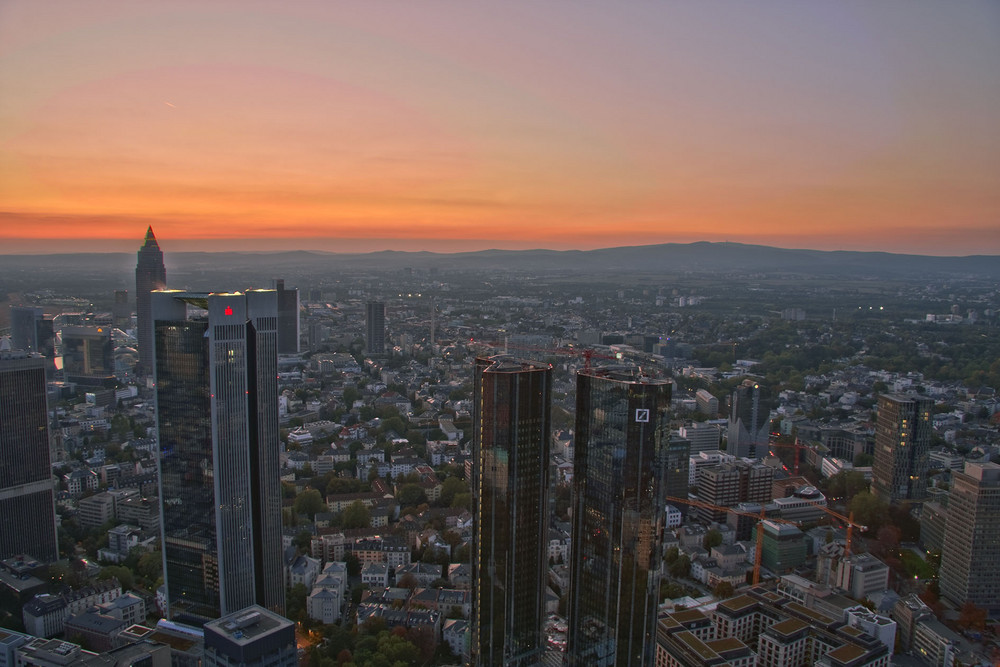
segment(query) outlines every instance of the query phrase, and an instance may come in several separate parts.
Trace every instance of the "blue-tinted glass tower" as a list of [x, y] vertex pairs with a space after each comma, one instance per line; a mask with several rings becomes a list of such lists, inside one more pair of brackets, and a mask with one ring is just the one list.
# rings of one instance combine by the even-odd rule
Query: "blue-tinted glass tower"
[[152, 293], [152, 319], [154, 323], [157, 414], [159, 432], [163, 554], [170, 617], [216, 618], [256, 603], [281, 614], [284, 606], [284, 584], [282, 556], [277, 393], [277, 304], [274, 290], [262, 290], [231, 294], [160, 291]]

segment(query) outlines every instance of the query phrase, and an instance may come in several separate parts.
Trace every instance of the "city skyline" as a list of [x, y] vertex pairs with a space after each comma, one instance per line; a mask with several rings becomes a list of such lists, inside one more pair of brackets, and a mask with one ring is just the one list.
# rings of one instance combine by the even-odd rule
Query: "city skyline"
[[[59, 550], [101, 564], [111, 590], [153, 591], [165, 617], [185, 625], [215, 618], [229, 638], [204, 637], [205, 664], [233, 649], [270, 645], [269, 622], [245, 632], [268, 608], [298, 623], [339, 623], [344, 645], [282, 643], [279, 652], [291, 664], [299, 647], [314, 665], [370, 653], [365, 635], [391, 636], [399, 649], [451, 663], [448, 650], [477, 664], [656, 665], [691, 664], [888, 664], [895, 649], [937, 665], [998, 612], [996, 577], [975, 567], [995, 554], [1000, 476], [996, 435], [1000, 418], [997, 286], [983, 276], [838, 284], [732, 273], [709, 279], [676, 272], [637, 282], [629, 276], [555, 276], [414, 268], [363, 267], [357, 272], [292, 272], [306, 299], [274, 277], [271, 290], [225, 290], [205, 273], [204, 288], [154, 290], [146, 313], [155, 335], [155, 382], [143, 383], [133, 372], [144, 249], [162, 273], [163, 258], [149, 229], [137, 269], [135, 320], [113, 329], [128, 292], [78, 274], [68, 284], [33, 275], [23, 279], [33, 306], [10, 305], [10, 337], [0, 340], [0, 376], [6, 348], [51, 349], [62, 361], [33, 359], [33, 407], [10, 400], [24, 390], [8, 382], [0, 406], [20, 424], [12, 441], [41, 445], [40, 408], [51, 407], [52, 470], [59, 478]], [[23, 605], [23, 625], [36, 637], [51, 635], [58, 620], [73, 651], [76, 629], [98, 621], [71, 592], [53, 590]], [[855, 315], [816, 306], [840, 288], [836, 300], [880, 292], [890, 306]], [[308, 337], [307, 349], [279, 357], [284, 324]], [[902, 599], [873, 613], [858, 603], [890, 589]], [[27, 571], [35, 550], [20, 548], [0, 569]], [[283, 274], [257, 258], [247, 276]], [[797, 449], [788, 455], [753, 448], [753, 441]], [[86, 312], [46, 313], [57, 304], [87, 305]], [[6, 548], [18, 522], [0, 522]], [[504, 356], [482, 356], [503, 339]], [[163, 564], [161, 588], [149, 560]], [[371, 355], [375, 338], [389, 355]], [[90, 568], [72, 577], [78, 589]], [[686, 497], [695, 511], [676, 511]], [[908, 508], [931, 501], [918, 516]]]
[[0, 11], [0, 162], [0, 242], [8, 253], [133, 250], [134, 227], [151, 224], [178, 252], [302, 248], [356, 252], [378, 249], [588, 248], [704, 240], [750, 242], [785, 247], [886, 251], [951, 255], [1000, 252], [998, 140], [992, 116], [1000, 101], [998, 6], [991, 3], [931, 4], [847, 2], [829, 6], [785, 2], [749, 8], [735, 3], [627, 3], [581, 7], [544, 3], [459, 8], [440, 2], [400, 5], [259, 2], [250, 3], [7, 2]]

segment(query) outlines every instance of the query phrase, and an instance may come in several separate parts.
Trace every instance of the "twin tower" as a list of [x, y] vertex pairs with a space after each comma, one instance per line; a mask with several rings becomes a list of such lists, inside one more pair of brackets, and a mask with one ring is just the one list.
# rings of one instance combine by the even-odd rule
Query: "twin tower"
[[[565, 664], [583, 667], [652, 664], [664, 529], [665, 462], [670, 433], [668, 417], [671, 383], [648, 377], [635, 367], [613, 366], [578, 373], [568, 609], [569, 629]], [[551, 432], [552, 367], [500, 356], [477, 359], [474, 378], [474, 449], [475, 542], [473, 555], [474, 599], [472, 649], [474, 665], [506, 666], [538, 665], [545, 650], [545, 595], [548, 580], [549, 462]]]

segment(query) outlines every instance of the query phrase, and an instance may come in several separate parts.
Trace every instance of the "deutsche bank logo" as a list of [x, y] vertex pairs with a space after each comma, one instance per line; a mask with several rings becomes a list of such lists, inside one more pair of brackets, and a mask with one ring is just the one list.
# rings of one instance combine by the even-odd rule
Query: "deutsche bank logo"
[[650, 416], [650, 409], [636, 409], [635, 414], [635, 421], [639, 423], [648, 423]]

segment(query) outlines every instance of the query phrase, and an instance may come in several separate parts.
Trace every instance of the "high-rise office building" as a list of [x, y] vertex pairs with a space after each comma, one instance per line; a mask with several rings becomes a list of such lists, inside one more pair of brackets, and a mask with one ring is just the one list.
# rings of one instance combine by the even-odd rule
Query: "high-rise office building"
[[152, 375], [154, 348], [153, 325], [151, 317], [150, 291], [166, 288], [166, 274], [162, 254], [150, 225], [147, 230], [144, 243], [137, 253], [136, 278], [136, 333], [139, 356], [139, 365], [137, 373]]
[[476, 359], [474, 386], [476, 420], [474, 424], [475, 514], [473, 569], [473, 628], [472, 649], [475, 665], [513, 667], [538, 664], [546, 647], [544, 628], [548, 567], [548, 469], [551, 433], [551, 400], [552, 374], [550, 366], [499, 356]]
[[112, 315], [114, 326], [124, 329], [127, 328], [131, 315], [131, 309], [127, 290], [114, 290], [114, 301], [112, 309]]
[[274, 279], [273, 285], [277, 295], [278, 319], [278, 354], [297, 354], [300, 350], [300, 305], [299, 292], [298, 288], [286, 289], [283, 279]]
[[26, 554], [44, 562], [54, 562], [58, 557], [54, 493], [50, 463], [50, 451], [45, 370], [45, 361], [41, 356], [4, 349], [0, 351], [0, 560], [19, 554]]
[[687, 489], [664, 489], [664, 458], [670, 435], [668, 411], [671, 393], [670, 382], [645, 377], [639, 369], [619, 366], [579, 372], [577, 380], [577, 406], [569, 596], [569, 626], [566, 664], [576, 667], [650, 665], [653, 659], [664, 522], [664, 496], [685, 496]]
[[64, 376], [67, 381], [87, 386], [96, 386], [113, 387], [116, 382], [114, 360], [114, 349], [110, 326], [74, 326], [65, 326], [61, 329], [63, 370]]
[[43, 310], [37, 307], [21, 306], [11, 306], [10, 310], [11, 326], [11, 341], [13, 349], [37, 353], [47, 357], [54, 357], [54, 330], [52, 317], [44, 315]]
[[[691, 440], [672, 434], [669, 440], [664, 456], [665, 469], [664, 476], [665, 489], [670, 491], [664, 495], [683, 498], [687, 498], [687, 492], [689, 485], [690, 456], [692, 449]], [[688, 506], [677, 502], [674, 506], [685, 516], [688, 511]]]
[[896, 503], [904, 501], [923, 501], [926, 495], [929, 454], [932, 431], [931, 417], [933, 406], [933, 399], [917, 395], [883, 394], [878, 397], [874, 457], [872, 472], [872, 493], [886, 503]]
[[994, 566], [1000, 559], [1000, 465], [991, 462], [981, 463], [966, 463], [964, 472], [953, 472], [940, 569], [940, 590], [943, 597], [959, 607], [968, 602], [987, 610], [989, 617], [993, 618], [1000, 614], [1000, 571]]
[[385, 351], [385, 303], [372, 301], [366, 303], [366, 340], [367, 352], [371, 354], [383, 354]]
[[727, 452], [738, 457], [750, 457], [754, 458], [766, 455], [766, 446], [769, 441], [770, 431], [770, 410], [762, 399], [760, 385], [752, 380], [747, 380], [733, 391], [731, 398], [731, 405], [727, 436]]
[[274, 290], [256, 290], [243, 293], [194, 293], [164, 290], [152, 293], [151, 320], [154, 324], [156, 389], [164, 567], [170, 618], [216, 618], [256, 603], [280, 613], [284, 606], [277, 384], [277, 304]]
[[684, 438], [690, 441], [690, 450], [692, 455], [704, 451], [716, 451], [720, 449], [721, 441], [721, 430], [719, 426], [715, 424], [709, 424], [698, 422], [694, 422], [683, 425], [679, 429], [679, 435]]
[[[731, 507], [741, 503], [768, 503], [772, 498], [772, 484], [774, 477], [774, 468], [763, 464], [737, 461], [699, 468], [697, 475], [698, 497], [703, 503], [724, 507]], [[727, 513], [723, 510], [715, 510], [700, 506], [696, 512], [702, 521], [725, 522]]]
[[696, 404], [698, 412], [707, 416], [712, 419], [717, 417], [719, 409], [719, 402], [717, 398], [706, 389], [698, 389], [695, 395]]

